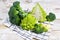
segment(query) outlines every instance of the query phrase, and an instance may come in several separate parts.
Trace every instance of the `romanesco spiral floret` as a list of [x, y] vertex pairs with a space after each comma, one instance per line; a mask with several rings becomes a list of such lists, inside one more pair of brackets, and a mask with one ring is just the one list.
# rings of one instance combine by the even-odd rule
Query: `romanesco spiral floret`
[[30, 30], [34, 28], [34, 24], [38, 21], [36, 19], [33, 15], [29, 14], [22, 20], [21, 27], [26, 30]]

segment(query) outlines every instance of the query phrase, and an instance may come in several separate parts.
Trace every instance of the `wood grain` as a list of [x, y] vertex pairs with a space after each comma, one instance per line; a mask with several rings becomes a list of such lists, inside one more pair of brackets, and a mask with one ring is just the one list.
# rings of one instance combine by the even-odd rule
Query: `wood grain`
[[6, 29], [7, 28], [4, 24], [0, 24], [0, 29]]

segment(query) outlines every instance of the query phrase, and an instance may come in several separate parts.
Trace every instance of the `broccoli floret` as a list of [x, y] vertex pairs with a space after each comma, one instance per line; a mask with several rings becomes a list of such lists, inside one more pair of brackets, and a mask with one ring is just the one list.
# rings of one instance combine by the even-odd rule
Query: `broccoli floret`
[[21, 2], [17, 1], [13, 3], [13, 6], [17, 9], [15, 10], [22, 11], [22, 8], [20, 7], [20, 3]]
[[20, 6], [20, 2], [17, 1], [13, 3], [13, 7], [12, 5], [11, 7], [8, 14], [10, 19], [10, 21], [11, 23], [19, 26], [21, 22], [21, 20], [25, 17], [27, 13], [24, 12]]
[[16, 9], [16, 10], [20, 12], [18, 14], [21, 20], [22, 19], [26, 16], [27, 13], [24, 12], [20, 6], [20, 2], [18, 1], [17, 1], [13, 3], [13, 5]]
[[10, 22], [13, 24], [17, 25], [21, 24], [19, 23], [20, 21], [20, 19], [18, 15], [19, 11], [15, 9], [17, 8], [13, 6], [11, 6], [9, 12], [8, 13]]
[[43, 33], [43, 31], [40, 23], [40, 27], [39, 24], [35, 24], [34, 26], [35, 26], [33, 30], [31, 31], [38, 34], [41, 33]]
[[18, 15], [18, 12], [14, 6], [12, 6], [9, 11], [9, 13], [8, 13], [10, 17], [13, 16]]
[[35, 17], [33, 15], [29, 14], [22, 20], [21, 25], [21, 27], [25, 30], [32, 30], [34, 28], [34, 24], [37, 22]]
[[51, 13], [48, 13], [50, 14], [46, 16], [47, 21], [49, 21], [50, 22], [55, 20], [56, 18], [55, 14]]
[[42, 24], [36, 24], [33, 26], [35, 26], [33, 30], [31, 31], [36, 33], [38, 33], [36, 34], [43, 33], [43, 29]]
[[12, 24], [19, 25], [20, 19], [18, 15], [18, 12], [14, 6], [13, 5], [10, 9], [8, 14], [9, 16], [10, 21]]
[[37, 33], [37, 34], [45, 32], [49, 31], [48, 30], [48, 26], [41, 23], [40, 24], [36, 24], [34, 25], [34, 29], [31, 31], [36, 33]]
[[28, 13], [27, 13], [20, 11], [19, 10], [19, 14], [18, 14], [21, 19], [25, 18], [26, 17]]
[[20, 19], [18, 15], [17, 15], [13, 17], [10, 17], [10, 21], [11, 23], [16, 25], [19, 26], [20, 24]]

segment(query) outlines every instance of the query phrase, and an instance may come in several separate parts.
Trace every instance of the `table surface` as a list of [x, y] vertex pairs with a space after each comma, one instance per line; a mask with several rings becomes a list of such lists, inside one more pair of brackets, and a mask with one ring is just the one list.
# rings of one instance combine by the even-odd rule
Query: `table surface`
[[[8, 11], [10, 7], [14, 1], [14, 0], [13, 1], [11, 0], [7, 1], [9, 0], [0, 0], [0, 6], [1, 4], [0, 9], [0, 40], [22, 40], [24, 39], [20, 37], [17, 33], [12, 31], [12, 30], [8, 28], [4, 25], [3, 24], [4, 19], [8, 17]], [[51, 32], [48, 40], [60, 40], [60, 18], [59, 20], [60, 16], [59, 18], [60, 14], [59, 15], [60, 11], [60, 4], [59, 6], [60, 3], [58, 1], [60, 0], [54, 1], [45, 1], [47, 0], [43, 1], [40, 2], [42, 6], [43, 6], [47, 13], [51, 11], [55, 13], [57, 17], [58, 20], [56, 20], [53, 22], [54, 24], [52, 28], [51, 26], [52, 30]], [[27, 4], [22, 5], [23, 3], [21, 4], [23, 8], [23, 9], [26, 8], [27, 10], [26, 6], [27, 8], [27, 5], [32, 5], [30, 3], [26, 5]], [[25, 5], [25, 6], [24, 7], [24, 5]], [[31, 8], [31, 7], [30, 6], [30, 8]]]

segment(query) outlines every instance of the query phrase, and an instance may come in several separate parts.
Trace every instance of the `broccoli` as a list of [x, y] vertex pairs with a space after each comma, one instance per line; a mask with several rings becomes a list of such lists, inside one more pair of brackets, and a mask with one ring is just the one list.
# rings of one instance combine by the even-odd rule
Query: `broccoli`
[[9, 14], [10, 21], [12, 24], [19, 25], [20, 19], [18, 15], [18, 12], [15, 7], [12, 6], [9, 11], [8, 16]]
[[36, 33], [37, 33], [37, 34], [45, 32], [49, 31], [48, 30], [48, 26], [41, 23], [40, 24], [36, 24], [33, 26], [35, 26], [33, 30], [31, 31]]
[[17, 1], [13, 3], [13, 6], [11, 6], [9, 12], [8, 11], [9, 18], [11, 23], [19, 26], [21, 22], [21, 20], [25, 17], [27, 13], [24, 12], [20, 6], [20, 2]]
[[[11, 6], [9, 12], [8, 13], [10, 22], [13, 24], [17, 25], [18, 27], [20, 24], [20, 22], [21, 18], [20, 20], [18, 13], [19, 15], [19, 10], [23, 10], [18, 8], [20, 8], [19, 4], [20, 3], [16, 1], [16, 2], [13, 3], [13, 6]], [[18, 10], [17, 11], [17, 9], [18, 9]]]
[[22, 8], [20, 7], [20, 3], [21, 2], [17, 1], [13, 3], [13, 6], [17, 9], [15, 10], [22, 11]]
[[19, 10], [19, 14], [18, 14], [21, 19], [25, 18], [26, 17], [28, 13], [27, 13], [20, 11]]
[[25, 30], [32, 30], [34, 28], [34, 24], [37, 22], [35, 17], [33, 15], [29, 14], [22, 20], [21, 25], [21, 27]]
[[18, 1], [17, 1], [13, 3], [13, 5], [16, 9], [16, 10], [20, 12], [18, 14], [21, 20], [22, 19], [28, 14], [26, 12], [25, 14], [25, 10], [24, 12], [20, 6], [20, 2]]
[[43, 30], [41, 25], [43, 24], [36, 24], [33, 26], [35, 26], [33, 30], [31, 31], [38, 34], [40, 33], [43, 33]]
[[10, 16], [10, 21], [11, 23], [16, 25], [19, 26], [20, 24], [20, 20], [19, 16], [15, 15], [17, 16], [11, 17]]
[[18, 15], [18, 12], [15, 7], [12, 6], [9, 11], [9, 13], [8, 13], [10, 17], [17, 15]]
[[55, 20], [56, 18], [55, 14], [54, 14], [50, 12], [49, 15], [46, 16], [47, 21], [49, 21], [50, 22]]

